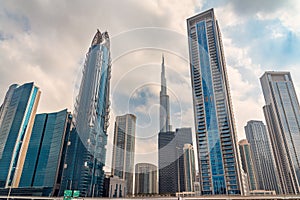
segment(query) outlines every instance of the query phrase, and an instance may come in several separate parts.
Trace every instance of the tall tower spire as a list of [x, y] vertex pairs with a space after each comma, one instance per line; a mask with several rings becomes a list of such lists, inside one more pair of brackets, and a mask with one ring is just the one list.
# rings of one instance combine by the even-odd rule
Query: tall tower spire
[[169, 97], [167, 94], [167, 88], [165, 72], [164, 57], [163, 53], [162, 56], [162, 65], [161, 78], [161, 82], [160, 101], [160, 132], [166, 132], [171, 131], [170, 118], [170, 110], [169, 101]]
[[160, 95], [167, 95], [167, 88], [166, 90], [167, 86], [166, 84], [165, 69], [164, 60], [164, 56], [162, 53], [162, 64], [161, 79], [161, 91]]

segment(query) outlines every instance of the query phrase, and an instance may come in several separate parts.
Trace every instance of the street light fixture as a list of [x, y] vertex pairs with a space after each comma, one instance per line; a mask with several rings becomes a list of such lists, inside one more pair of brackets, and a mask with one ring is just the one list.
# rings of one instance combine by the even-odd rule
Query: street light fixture
[[178, 178], [177, 182], [178, 180], [178, 193], [180, 193], [180, 170], [179, 165], [180, 157], [179, 153], [178, 153], [181, 148], [176, 146], [178, 156], [177, 163], [177, 170], [178, 174], [177, 172]]

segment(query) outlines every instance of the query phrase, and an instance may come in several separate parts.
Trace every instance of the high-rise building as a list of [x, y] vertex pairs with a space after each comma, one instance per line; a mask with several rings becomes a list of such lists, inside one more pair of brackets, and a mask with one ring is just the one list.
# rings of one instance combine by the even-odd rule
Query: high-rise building
[[157, 190], [158, 185], [157, 178], [157, 168], [155, 165], [148, 163], [139, 163], [135, 165], [135, 195], [144, 194], [157, 194], [158, 191]]
[[184, 146], [187, 144], [192, 144], [192, 133], [191, 128], [177, 128], [175, 134], [175, 141], [176, 147], [175, 145], [176, 157], [177, 168], [178, 175], [177, 179], [179, 184], [178, 183], [178, 187], [177, 192], [182, 192], [186, 191], [186, 179], [189, 178], [185, 176], [185, 172], [184, 151]]
[[198, 160], [200, 175], [201, 193], [207, 195], [230, 194], [236, 195], [243, 194], [240, 169], [240, 163], [238, 154], [237, 141], [235, 126], [226, 67], [219, 26], [214, 14], [214, 10], [210, 9], [197, 15], [187, 19], [187, 24], [191, 75], [192, 85], [194, 114], [195, 128], [198, 153]]
[[241, 158], [242, 168], [247, 175], [247, 177], [249, 185], [249, 190], [256, 190], [258, 189], [257, 185], [256, 176], [254, 168], [253, 159], [252, 153], [250, 145], [246, 139], [242, 139], [244, 140], [239, 141], [239, 147]]
[[28, 188], [46, 188], [52, 192], [46, 195], [49, 196], [57, 196], [59, 191], [59, 186], [64, 165], [64, 160], [72, 118], [71, 114], [66, 109], [59, 112], [52, 113], [36, 114], [35, 120], [24, 164], [19, 185], [17, 186], [21, 189]]
[[162, 65], [161, 78], [161, 82], [160, 101], [160, 119], [159, 117], [160, 123], [160, 132], [167, 132], [171, 131], [170, 118], [170, 112], [169, 97], [167, 94], [167, 86], [165, 72], [164, 56], [162, 56]]
[[293, 84], [291, 76], [289, 72], [265, 72], [263, 76], [260, 79], [266, 105], [263, 108], [265, 117], [274, 154], [276, 165], [278, 169], [281, 187], [284, 194], [299, 194], [300, 172], [300, 109], [299, 104]]
[[110, 42], [108, 32], [101, 33], [99, 30], [97, 30], [87, 54], [85, 60], [79, 93], [75, 101], [74, 122], [75, 127], [70, 136], [70, 143], [68, 147], [66, 163], [67, 169], [63, 175], [64, 179], [61, 188], [61, 192], [65, 189], [75, 189], [80, 191], [80, 196], [87, 197], [97, 197], [102, 196], [104, 176], [103, 168], [105, 163], [106, 155], [107, 132], [109, 117], [109, 109], [110, 103], [109, 98], [111, 71]]
[[127, 183], [127, 194], [129, 195], [133, 194], [133, 178], [134, 168], [135, 146], [135, 142], [136, 120], [136, 116], [132, 114], [128, 114], [116, 117], [114, 132], [113, 154], [112, 159], [112, 167], [111, 171], [113, 176], [116, 176], [122, 179], [125, 179]]
[[[246, 123], [248, 124], [244, 127], [247, 140], [250, 144], [251, 150], [253, 157], [254, 170], [256, 177], [258, 189], [263, 190], [270, 190], [270, 191], [274, 190], [278, 194], [282, 193], [280, 188], [278, 172], [276, 167], [269, 137], [267, 133], [266, 128], [262, 121], [251, 120]], [[241, 157], [243, 158], [243, 153]], [[251, 181], [250, 184], [251, 186]]]
[[196, 173], [195, 167], [194, 152], [193, 146], [190, 144], [185, 144], [183, 148], [184, 167], [185, 186], [185, 191], [188, 192], [192, 192], [194, 189], [194, 185]]
[[159, 179], [159, 194], [175, 194], [178, 190], [178, 170], [176, 146], [175, 136], [175, 132], [168, 131], [170, 132], [160, 132], [158, 136], [158, 157]]
[[174, 132], [159, 132], [158, 142], [159, 152], [158, 158], [159, 168], [159, 194], [174, 194], [177, 192], [181, 192], [185, 191], [186, 187], [185, 169], [184, 160], [184, 151], [183, 149], [185, 144], [192, 144], [192, 137], [191, 128], [179, 128]]
[[10, 87], [7, 93], [4, 101], [1, 107], [0, 122], [0, 187], [18, 187], [24, 163], [24, 159], [26, 154], [30, 138], [36, 112], [40, 96], [40, 92], [39, 88], [32, 83], [26, 83], [26, 84], [19, 86], [15, 84]]

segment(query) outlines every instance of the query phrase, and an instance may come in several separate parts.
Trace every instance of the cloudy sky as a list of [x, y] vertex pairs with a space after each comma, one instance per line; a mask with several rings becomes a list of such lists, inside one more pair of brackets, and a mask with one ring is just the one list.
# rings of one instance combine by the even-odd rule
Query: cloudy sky
[[300, 4], [298, 0], [153, 0], [88, 0], [84, 1], [74, 0], [30, 0], [26, 1], [0, 0], [0, 101], [2, 102], [9, 85], [13, 83], [21, 84], [33, 81], [39, 86], [42, 92], [38, 112], [52, 112], [67, 108], [72, 112], [74, 100], [77, 94], [85, 55], [97, 28], [101, 31], [108, 30], [111, 40], [112, 65], [111, 94], [112, 109], [109, 133], [107, 164], [107, 170], [111, 164], [111, 155], [113, 127], [115, 116], [133, 112], [137, 117], [136, 162], [157, 162], [157, 143], [161, 56], [164, 52], [171, 105], [171, 122], [174, 128], [183, 127], [193, 127], [192, 93], [191, 92], [186, 31], [186, 19], [191, 16], [207, 9], [214, 7], [221, 29], [237, 129], [239, 139], [245, 138], [243, 128], [247, 121], [253, 119], [263, 120], [262, 107], [264, 103], [259, 81], [259, 77], [267, 70], [279, 70], [290, 71], [298, 94], [300, 93]]

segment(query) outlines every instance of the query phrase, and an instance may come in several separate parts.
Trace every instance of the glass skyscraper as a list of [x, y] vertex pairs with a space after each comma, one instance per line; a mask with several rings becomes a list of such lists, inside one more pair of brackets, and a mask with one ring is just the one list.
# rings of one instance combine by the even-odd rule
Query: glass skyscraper
[[87, 197], [98, 197], [102, 195], [103, 188], [104, 174], [103, 168], [105, 163], [106, 155], [107, 132], [109, 117], [109, 109], [110, 103], [109, 98], [111, 71], [110, 42], [108, 32], [101, 33], [98, 29], [87, 53], [84, 65], [82, 78], [78, 96], [75, 103], [74, 120], [75, 129], [73, 129], [70, 138], [70, 143], [67, 155], [66, 163], [68, 170], [63, 174], [64, 178], [61, 191], [64, 189], [75, 189], [80, 190], [80, 196]]
[[178, 172], [177, 155], [176, 150], [177, 152], [176, 145], [175, 136], [175, 132], [174, 132], [168, 131], [170, 132], [160, 132], [158, 136], [158, 157], [159, 179], [159, 194], [175, 194], [178, 190]]
[[46, 195], [48, 196], [57, 196], [59, 191], [59, 186], [64, 166], [65, 151], [68, 144], [68, 140], [72, 117], [70, 113], [69, 114], [66, 109], [59, 112], [40, 114], [36, 115], [34, 124], [30, 140], [19, 185], [19, 189], [26, 188], [46, 188], [52, 192]]
[[175, 142], [176, 160], [178, 170], [177, 168], [178, 175], [177, 173], [178, 179], [178, 188], [177, 192], [179, 191], [181, 192], [186, 191], [186, 179], [189, 178], [184, 175], [186, 175], [185, 170], [186, 170], [185, 166], [184, 157], [185, 156], [184, 151], [184, 146], [188, 144], [192, 144], [192, 133], [191, 128], [177, 128], [175, 132], [175, 139], [174, 137]]
[[239, 141], [239, 147], [241, 158], [242, 167], [245, 173], [247, 173], [247, 178], [249, 185], [249, 190], [257, 190], [258, 188], [257, 186], [256, 175], [254, 167], [253, 158], [251, 149], [250, 145], [246, 139], [242, 139], [244, 140]]
[[135, 146], [135, 142], [136, 120], [136, 116], [132, 114], [127, 114], [122, 116], [117, 116], [116, 119], [114, 133], [113, 153], [112, 160], [112, 167], [111, 171], [113, 176], [116, 176], [127, 181], [127, 194], [131, 195], [133, 192], [133, 178], [134, 168]]
[[158, 154], [159, 172], [159, 194], [175, 194], [176, 192], [180, 192], [185, 191], [186, 187], [185, 167], [184, 160], [184, 144], [192, 144], [192, 135], [191, 128], [179, 128], [174, 132], [160, 132], [158, 136], [158, 143], [159, 151], [158, 149], [159, 156]]
[[300, 157], [299, 159], [300, 151], [300, 109], [299, 104], [293, 84], [291, 76], [289, 72], [265, 72], [260, 79], [266, 105], [263, 108], [266, 121], [277, 167], [278, 169], [281, 187], [284, 194], [299, 194], [300, 170]]
[[250, 144], [251, 149], [253, 157], [253, 161], [256, 177], [258, 189], [263, 190], [275, 190], [277, 194], [281, 194], [281, 188], [279, 184], [279, 177], [277, 169], [275, 163], [269, 136], [268, 135], [266, 128], [262, 121], [251, 120], [247, 122], [247, 124], [244, 128], [247, 139]]
[[229, 87], [225, 61], [219, 26], [214, 14], [214, 10], [210, 9], [197, 15], [187, 19], [190, 65], [192, 85], [195, 128], [198, 150], [198, 158], [201, 193], [207, 195], [230, 194], [238, 195], [243, 193], [237, 143], [237, 139]]
[[39, 88], [32, 83], [27, 83], [20, 86], [16, 84], [12, 85], [9, 89], [6, 95], [3, 103], [1, 107], [0, 116], [0, 187], [4, 188], [13, 187], [18, 187], [24, 163], [24, 158], [26, 154], [30, 138], [36, 112], [40, 96], [40, 92]]

